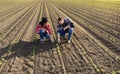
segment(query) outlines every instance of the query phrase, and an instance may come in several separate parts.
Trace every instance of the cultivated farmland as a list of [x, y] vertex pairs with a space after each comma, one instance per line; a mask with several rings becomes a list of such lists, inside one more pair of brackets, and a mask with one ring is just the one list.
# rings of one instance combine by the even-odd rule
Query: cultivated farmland
[[[0, 74], [120, 74], [120, 1], [118, 0], [63, 0], [0, 0]], [[57, 41], [57, 33], [56, 35], [57, 27], [57, 18], [59, 17], [68, 18], [74, 23], [75, 27], [74, 32], [72, 38], [71, 44], [65, 42], [58, 44]], [[35, 33], [36, 24], [40, 21], [43, 16], [48, 18], [48, 20], [51, 25], [53, 36], [55, 43], [51, 43], [50, 41], [45, 42], [44, 44], [41, 44], [37, 41], [39, 41], [39, 37], [40, 36]]]

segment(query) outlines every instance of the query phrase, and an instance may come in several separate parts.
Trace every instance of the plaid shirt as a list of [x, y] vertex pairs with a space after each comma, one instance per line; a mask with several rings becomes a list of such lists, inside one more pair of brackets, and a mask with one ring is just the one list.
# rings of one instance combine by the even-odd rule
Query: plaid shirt
[[36, 29], [36, 33], [39, 33], [39, 31], [42, 27], [43, 28], [45, 29], [47, 34], [52, 34], [50, 26], [50, 24], [47, 24], [47, 26], [41, 26], [41, 24], [37, 24]]

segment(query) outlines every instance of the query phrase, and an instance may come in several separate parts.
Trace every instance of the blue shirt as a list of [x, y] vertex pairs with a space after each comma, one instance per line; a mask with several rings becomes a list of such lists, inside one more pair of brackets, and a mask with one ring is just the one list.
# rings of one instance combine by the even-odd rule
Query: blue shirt
[[74, 24], [68, 19], [66, 18], [65, 17], [64, 22], [61, 26], [58, 22], [57, 29], [59, 30], [63, 29], [67, 26], [70, 25], [71, 28], [74, 28]]

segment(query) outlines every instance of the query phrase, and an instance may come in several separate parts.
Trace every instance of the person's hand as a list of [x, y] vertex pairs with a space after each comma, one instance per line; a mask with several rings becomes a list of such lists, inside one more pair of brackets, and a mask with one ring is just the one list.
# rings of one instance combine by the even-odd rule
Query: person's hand
[[67, 25], [64, 29], [64, 31], [68, 28], [70, 28], [69, 24], [68, 27]]
[[65, 31], [66, 30], [66, 26], [63, 30]]
[[61, 41], [59, 37], [58, 39], [58, 43], [62, 42]]
[[50, 39], [53, 44], [54, 42], [54, 40], [52, 35], [50, 35]]

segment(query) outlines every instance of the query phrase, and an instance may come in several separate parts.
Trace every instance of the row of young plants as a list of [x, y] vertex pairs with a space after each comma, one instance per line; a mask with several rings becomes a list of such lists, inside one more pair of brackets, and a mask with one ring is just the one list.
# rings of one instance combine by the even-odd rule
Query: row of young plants
[[[27, 8], [22, 12], [21, 11], [21, 16], [15, 21], [13, 22], [15, 23], [9, 24], [12, 26], [8, 27], [4, 32], [3, 31], [0, 37], [0, 42], [2, 39], [3, 41], [5, 37], [14, 29], [16, 28], [14, 27], [17, 27], [20, 22], [24, 19], [28, 20], [27, 19], [26, 16], [29, 12], [30, 14], [30, 12], [33, 8], [30, 7], [35, 7], [33, 5]], [[13, 16], [11, 19], [15, 19]]]
[[[96, 26], [92, 25], [91, 23], [86, 21], [86, 20], [81, 19], [79, 20], [81, 23], [85, 24], [85, 22], [90, 23], [83, 26], [86, 26], [87, 29], [87, 28], [92, 26], [92, 28], [90, 30], [94, 30], [93, 32], [96, 32], [98, 35], [102, 35], [101, 37], [105, 37], [106, 40], [111, 41], [111, 43], [113, 43], [113, 45], [115, 45], [115, 46], [118, 45], [119, 48], [119, 42], [117, 41], [118, 39], [108, 33], [106, 34], [106, 32], [105, 32], [104, 31], [98, 28], [96, 29]], [[76, 16], [75, 18], [77, 19], [77, 18], [79, 18], [79, 17], [76, 17], [79, 16], [78, 14], [77, 16], [75, 15]], [[72, 13], [77, 14], [71, 11]], [[94, 29], [96, 29], [95, 31]], [[105, 35], [103, 36], [103, 34]], [[87, 18], [86, 18], [87, 19]], [[82, 24], [81, 24], [82, 25]], [[94, 26], [94, 27], [93, 27]], [[95, 27], [95, 28], [94, 27]], [[94, 29], [93, 29], [94, 28]], [[97, 32], [98, 31], [98, 32]], [[102, 32], [102, 33], [101, 32]], [[105, 34], [104, 34], [105, 33]], [[109, 35], [109, 36], [108, 36]], [[115, 39], [116, 39], [116, 40]], [[114, 43], [113, 43], [114, 42]]]
[[[75, 42], [75, 45], [76, 43], [79, 47], [78, 51], [79, 49], [81, 51], [82, 49], [82, 52], [87, 59], [88, 59], [90, 64], [92, 65], [90, 66], [94, 66], [93, 67], [97, 73], [100, 73], [100, 71], [95, 64], [96, 63], [92, 63], [94, 62], [90, 59], [89, 60], [87, 55], [86, 57], [86, 52], [83, 47], [81, 49], [81, 45], [79, 43], [79, 41], [78, 41], [73, 37], [72, 41]], [[67, 14], [64, 14], [64, 12], [61, 13], [65, 15]], [[57, 9], [56, 8], [56, 10], [57, 10]], [[60, 10], [59, 9], [59, 11], [60, 11]]]
[[12, 11], [1, 16], [0, 17], [0, 23], [2, 23], [9, 19], [11, 17], [15, 15], [15, 14], [19, 14], [18, 13], [26, 8], [32, 4], [27, 4], [24, 6], [22, 6], [13, 10]]
[[63, 58], [64, 56], [62, 54], [61, 48], [60, 47], [56, 40], [57, 40], [56, 30], [54, 25], [56, 24], [53, 18], [53, 15], [57, 14], [53, 11], [54, 10], [49, 7], [52, 7], [48, 4], [46, 5], [47, 9], [46, 7], [47, 10], [48, 18], [52, 20], [48, 21], [53, 25], [51, 25], [54, 39], [56, 44], [55, 43], [57, 51], [57, 52], [59, 56], [59, 59], [61, 63], [60, 65], [62, 66], [63, 72], [64, 74], [68, 74], [67, 73], [65, 65]]
[[[90, 21], [94, 20], [93, 21], [99, 22], [97, 23], [101, 26], [100, 27], [107, 29], [109, 31], [113, 31], [111, 32], [117, 36], [118, 34], [119, 36], [119, 31], [118, 27], [116, 27], [117, 25], [118, 24], [116, 23], [111, 23], [113, 22], [107, 21], [111, 18], [105, 16], [103, 13], [103, 16], [102, 16], [98, 14], [100, 12], [96, 11], [91, 11], [90, 9], [86, 9], [83, 7], [82, 7], [78, 9], [79, 8], [74, 8], [70, 6], [66, 5], [67, 6], [63, 5], [61, 5], [68, 8], [74, 11], [79, 14], [83, 15], [88, 18], [92, 20]], [[120, 20], [111, 19], [113, 21], [118, 21]], [[108, 13], [107, 15], [109, 16]], [[101, 12], [101, 14], [102, 14], [102, 13]], [[98, 15], [100, 16], [97, 16]], [[115, 16], [114, 15], [114, 17], [115, 17]], [[116, 25], [114, 25], [115, 24], [116, 24]]]
[[2, 23], [0, 25], [1, 27], [0, 28], [1, 32], [0, 33], [1, 33], [9, 27], [12, 26], [13, 22], [14, 24], [19, 18], [20, 20], [20, 17], [26, 13], [33, 5], [34, 4], [30, 4], [30, 5], [21, 11], [12, 16], [6, 20]]
[[[68, 2], [73, 5], [72, 7], [73, 9], [77, 9], [77, 10], [86, 10], [86, 11], [89, 11], [90, 14], [92, 12], [93, 13], [94, 12], [96, 14], [97, 13], [99, 15], [99, 17], [103, 18], [109, 21], [109, 22], [115, 23], [115, 24], [119, 24], [120, 22], [119, 22], [118, 18], [119, 19], [119, 12], [118, 12], [118, 8], [120, 7], [119, 5], [117, 5], [118, 7], [115, 6], [112, 6], [113, 10], [106, 11], [108, 10], [106, 5], [103, 5], [101, 4], [102, 6], [104, 6], [104, 8], [99, 8], [99, 5], [94, 6], [95, 4], [91, 4], [91, 5], [89, 5], [90, 3], [88, 3], [88, 6], [87, 4], [86, 1], [81, 2], [80, 4], [79, 2], [77, 3], [75, 1], [71, 3], [71, 2]], [[69, 5], [66, 2], [63, 3], [63, 2], [60, 2], [58, 4], [63, 4], [65, 5], [71, 7], [71, 5]], [[115, 8], [117, 9], [117, 12], [115, 11]], [[79, 3], [79, 5], [75, 5]], [[112, 12], [112, 11], [115, 11], [115, 12]], [[89, 2], [88, 0], [87, 2]], [[95, 15], [93, 14], [93, 15]], [[57, 2], [56, 2], [57, 3]], [[109, 7], [109, 6], [108, 6]], [[103, 17], [102, 17], [103, 16]]]
[[[7, 57], [9, 57], [12, 54], [14, 53], [14, 46], [16, 43], [19, 42], [20, 39], [21, 39], [22, 35], [24, 34], [24, 32], [26, 29], [29, 26], [30, 22], [34, 16], [36, 12], [36, 10], [34, 9], [32, 10], [31, 14], [27, 15], [31, 17], [28, 20], [26, 19], [25, 23], [23, 24], [22, 28], [19, 31], [11, 42], [8, 48], [8, 51], [5, 53], [8, 54]], [[2, 60], [2, 63], [0, 68], [1, 68], [0, 71], [1, 73], [4, 73], [4, 70], [3, 69], [5, 69], [5, 67], [7, 67], [10, 63], [12, 64], [15, 58], [14, 56], [13, 58], [7, 60], [4, 57], [1, 58], [5, 60]], [[7, 73], [7, 71], [6, 72]], [[33, 13], [32, 12], [33, 12]], [[32, 14], [32, 15], [31, 15]]]
[[65, 10], [64, 9], [64, 11], [65, 11]]
[[[91, 15], [85, 16], [86, 15], [88, 14], [84, 13], [81, 13], [81, 16], [80, 14], [76, 12], [71, 9], [68, 9], [68, 8], [64, 6], [63, 8], [65, 8], [65, 9], [70, 11], [70, 12], [75, 14], [76, 16], [80, 16], [78, 17], [82, 19], [80, 20], [84, 20], [84, 21], [89, 23], [90, 25], [91, 23], [91, 27], [92, 25], [95, 29], [96, 27], [98, 31], [99, 28], [100, 32], [102, 29], [102, 34], [104, 34], [109, 38], [105, 38], [108, 39], [113, 42], [115, 43], [112, 45], [117, 45], [118, 49], [119, 47], [119, 43], [120, 45], [119, 41], [118, 37], [119, 38], [118, 32], [112, 29], [110, 29], [110, 28], [103, 25], [102, 25], [96, 21], [94, 20], [90, 20], [94, 18], [93, 17], [89, 19], [88, 17]], [[112, 32], [111, 33], [111, 31], [112, 31]], [[115, 36], [114, 37], [114, 35], [115, 35]], [[84, 15], [84, 16], [83, 16], [83, 15]]]

